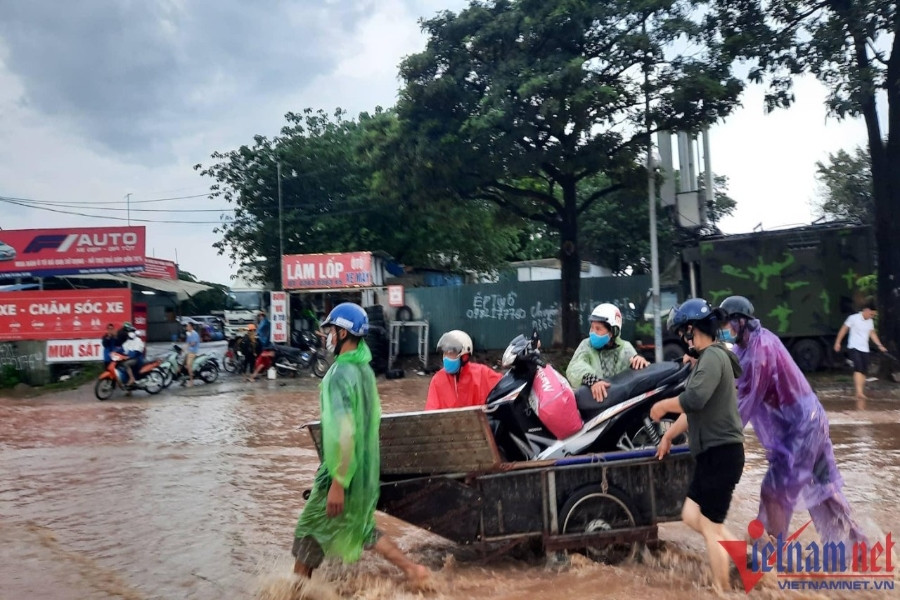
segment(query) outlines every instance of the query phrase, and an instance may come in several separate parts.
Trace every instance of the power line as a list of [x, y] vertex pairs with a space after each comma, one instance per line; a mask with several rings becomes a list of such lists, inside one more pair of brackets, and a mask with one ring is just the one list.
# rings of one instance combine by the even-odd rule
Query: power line
[[[126, 204], [126, 200], [116, 201], [82, 201], [80, 202], [74, 201], [62, 203], [62, 202], [47, 201], [13, 197], [1, 197], [4, 199], [41, 204], [55, 205], [58, 204], [67, 204], [76, 207], [94, 205]], [[131, 201], [131, 204], [137, 204], [163, 202], [170, 201], [208, 197], [210, 193], [201, 194], [143, 200]]]
[[[66, 214], [91, 218], [98, 218], [119, 221], [128, 221], [128, 217], [117, 217], [106, 214], [100, 215], [62, 209], [43, 205], [36, 206], [23, 201], [6, 197], [0, 197], [0, 201], [31, 209], [43, 210], [60, 214]], [[376, 210], [380, 207], [371, 205], [366, 207], [302, 215], [308, 218], [323, 218], [356, 214]], [[227, 224], [234, 221], [232, 216], [231, 220], [207, 221], [193, 221], [146, 219], [135, 218], [130, 220], [147, 223], [182, 224], [201, 224], [218, 225]], [[185, 209], [162, 210], [144, 209], [131, 209], [135, 212], [139, 211], [144, 212], [201, 212]], [[200, 209], [204, 211], [211, 211], [215, 212], [232, 211], [237, 209]], [[313, 208], [308, 205], [295, 205], [284, 207], [289, 209], [302, 208]], [[127, 209], [114, 209], [106, 208], [105, 211], [116, 210], [129, 210]], [[278, 217], [271, 217], [266, 220], [274, 219]], [[297, 220], [297, 215], [294, 215], [293, 219]], [[256, 218], [260, 221], [265, 219]]]
[[[85, 217], [119, 221], [128, 221], [128, 217], [119, 217], [107, 215], [98, 215], [52, 208], [48, 206], [35, 206], [20, 202], [7, 198], [0, 198], [1, 201], [31, 209], [43, 210], [60, 214], [66, 214]], [[183, 224], [211, 224], [220, 225], [228, 221], [192, 221], [170, 220], [164, 220], [142, 219], [136, 218], [130, 220], [139, 222], [154, 223]]]

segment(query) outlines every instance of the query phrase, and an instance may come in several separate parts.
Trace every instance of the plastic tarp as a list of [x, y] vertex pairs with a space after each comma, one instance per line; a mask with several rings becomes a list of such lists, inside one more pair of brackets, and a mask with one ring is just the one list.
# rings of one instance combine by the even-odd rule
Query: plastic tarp
[[184, 301], [201, 292], [212, 288], [212, 286], [189, 281], [151, 278], [121, 274], [96, 274], [92, 275], [86, 275], [66, 276], [66, 279], [103, 280], [127, 282], [153, 290], [175, 294], [179, 302]]
[[[759, 517], [769, 533], [789, 535], [788, 529], [793, 511], [807, 509], [823, 542], [854, 542], [866, 539], [850, 515], [850, 508], [842, 492], [843, 480], [836, 466], [826, 413], [805, 377], [777, 335], [760, 326], [758, 319], [746, 323], [742, 344], [733, 346], [744, 373], [737, 381], [739, 410], [744, 425], [751, 423], [761, 444], [765, 448], [769, 466], [761, 487]], [[739, 331], [740, 323], [732, 321], [734, 331]]]
[[[379, 434], [381, 411], [374, 373], [369, 366], [372, 354], [363, 340], [356, 350], [338, 355], [321, 384], [321, 421], [323, 462], [319, 469], [309, 498], [299, 518], [295, 531], [295, 538], [313, 537], [323, 549], [326, 556], [337, 556], [346, 562], [357, 561], [365, 544], [373, 540], [375, 525], [374, 514], [380, 491], [379, 483], [380, 467]], [[345, 501], [343, 513], [333, 519], [326, 516], [327, 496], [332, 480], [338, 481], [345, 489]]]

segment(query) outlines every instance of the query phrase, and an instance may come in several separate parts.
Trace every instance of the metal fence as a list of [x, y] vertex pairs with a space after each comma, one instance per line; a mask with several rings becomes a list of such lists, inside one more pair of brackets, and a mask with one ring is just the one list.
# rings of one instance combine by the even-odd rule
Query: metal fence
[[[504, 349], [511, 339], [520, 333], [530, 335], [533, 329], [537, 330], [544, 344], [561, 343], [561, 314], [560, 307], [561, 281], [552, 281], [514, 282], [423, 288], [408, 288], [405, 292], [405, 302], [411, 309], [415, 320], [427, 320], [430, 324], [430, 347], [433, 348], [442, 333], [452, 329], [464, 329], [472, 338], [477, 351]], [[636, 315], [642, 308], [651, 283], [649, 274], [626, 277], [587, 278], [581, 280], [580, 324], [586, 338], [588, 329], [587, 318], [595, 305], [604, 302], [615, 303], [623, 312], [623, 338], [632, 340]], [[406, 332], [401, 345], [401, 352], [406, 354], [415, 352], [414, 336]]]

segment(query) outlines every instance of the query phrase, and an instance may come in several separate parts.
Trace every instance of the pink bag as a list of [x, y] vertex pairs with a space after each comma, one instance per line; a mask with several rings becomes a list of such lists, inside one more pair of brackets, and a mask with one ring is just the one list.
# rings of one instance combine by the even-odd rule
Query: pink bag
[[529, 400], [539, 419], [558, 439], [563, 439], [572, 435], [582, 428], [583, 422], [577, 407], [574, 393], [567, 380], [548, 364], [546, 367], [538, 367], [535, 375]]

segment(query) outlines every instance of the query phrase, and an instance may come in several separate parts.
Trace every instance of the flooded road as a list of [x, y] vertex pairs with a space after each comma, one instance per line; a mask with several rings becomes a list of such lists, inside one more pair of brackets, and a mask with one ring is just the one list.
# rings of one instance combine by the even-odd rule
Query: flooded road
[[[138, 396], [97, 403], [90, 388], [27, 400], [0, 399], [0, 599], [155, 599], [288, 598], [289, 548], [304, 489], [310, 488], [318, 460], [308, 435], [299, 425], [318, 418], [317, 379], [305, 378], [289, 382], [261, 381], [251, 385], [226, 377], [218, 384], [170, 390], [154, 397]], [[680, 523], [661, 527], [665, 549], [636, 564], [613, 567], [596, 564], [576, 556], [568, 563], [502, 558], [483, 563], [473, 552], [380, 514], [378, 522], [418, 559], [436, 571], [436, 589], [426, 597], [442, 598], [711, 598], [718, 597], [705, 587], [702, 540]], [[871, 537], [900, 529], [900, 400], [870, 401], [865, 411], [857, 411], [849, 399], [821, 394], [830, 415], [833, 443], [854, 515]], [[322, 568], [308, 591], [308, 597], [399, 598], [420, 596], [403, 586], [398, 570], [369, 552], [355, 566]], [[766, 460], [752, 432], [748, 431], [748, 463], [727, 523], [741, 538], [755, 513]], [[379, 382], [385, 413], [419, 409], [423, 406], [428, 378], [413, 376], [407, 379]], [[759, 598], [889, 597], [883, 593], [834, 592], [821, 597], [765, 584], [752, 595]], [[809, 517], [796, 514], [793, 526], [801, 526]]]

